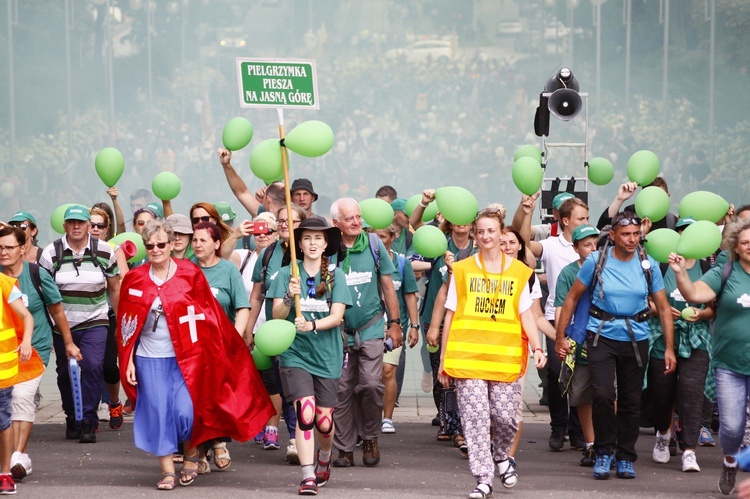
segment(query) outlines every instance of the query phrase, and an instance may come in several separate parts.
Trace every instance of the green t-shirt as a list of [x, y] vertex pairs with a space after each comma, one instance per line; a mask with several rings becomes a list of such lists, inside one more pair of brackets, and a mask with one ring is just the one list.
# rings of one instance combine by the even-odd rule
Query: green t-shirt
[[[718, 302], [712, 337], [712, 366], [729, 370], [737, 374], [745, 376], [750, 375], [750, 343], [747, 331], [747, 325], [750, 321], [750, 276], [742, 267], [739, 262], [734, 261], [732, 272], [718, 298]], [[717, 294], [721, 286], [722, 267], [714, 266], [701, 279]]]
[[395, 253], [406, 257], [407, 258], [411, 257], [415, 252], [413, 245], [407, 248], [407, 238], [406, 234], [408, 231], [408, 229], [402, 229], [399, 235], [393, 242], [391, 245], [391, 250]]
[[[426, 290], [421, 309], [420, 320], [426, 325], [430, 324], [436, 298], [443, 283], [448, 281], [448, 269], [443, 256], [434, 260], [433, 264], [430, 271]], [[451, 237], [447, 237], [447, 241], [448, 251], [452, 252], [454, 256], [458, 255], [460, 249], [456, 246]], [[475, 254], [474, 249], [469, 254]], [[473, 241], [470, 240], [469, 244], [472, 245]]]
[[555, 292], [554, 307], [562, 307], [569, 291], [573, 284], [577, 276], [580, 269], [579, 261], [577, 260], [567, 265], [563, 268], [558, 276], [556, 284]]
[[[325, 330], [318, 329], [316, 333], [312, 332], [297, 333], [292, 344], [279, 358], [280, 366], [301, 368], [313, 375], [323, 378], [336, 379], [340, 378], [343, 364], [343, 348], [341, 331], [339, 326]], [[307, 321], [318, 320], [328, 316], [330, 311], [327, 301], [327, 293], [315, 298], [309, 298], [306, 281], [310, 276], [300, 263], [299, 267], [301, 288], [300, 303], [302, 314]], [[330, 293], [331, 303], [342, 303], [351, 308], [351, 299], [343, 272], [335, 267], [333, 277], [333, 285]], [[290, 267], [286, 266], [280, 269], [267, 294], [268, 299], [281, 298], [287, 293], [290, 279]], [[287, 318], [290, 322], [294, 322], [296, 311], [294, 304]], [[321, 275], [319, 271], [315, 276], [314, 290], [320, 283]]]
[[404, 258], [404, 265], [403, 276], [401, 273], [399, 261], [398, 262], [399, 255], [394, 252], [392, 262], [396, 270], [392, 276], [394, 287], [399, 302], [400, 318], [403, 332], [406, 332], [410, 324], [408, 312], [404, 296], [405, 294], [418, 292], [418, 287], [411, 263], [408, 259]]
[[[283, 257], [283, 248], [281, 243], [277, 243], [273, 245], [273, 252], [266, 268], [265, 284], [266, 290], [265, 305], [265, 315], [267, 319], [272, 318], [273, 299], [268, 296], [268, 292], [280, 269]], [[253, 269], [252, 278], [253, 283], [261, 283], [261, 273], [263, 268], [264, 254], [270, 246], [261, 251]]]
[[236, 266], [232, 263], [221, 258], [218, 263], [211, 267], [199, 267], [203, 272], [210, 286], [212, 293], [224, 310], [231, 322], [234, 323], [236, 316], [236, 310], [244, 308], [250, 308], [249, 300], [247, 294], [242, 278]]
[[[373, 317], [384, 314], [384, 309], [381, 303], [380, 290], [378, 283], [378, 276], [393, 275], [396, 271], [383, 244], [378, 240], [380, 260], [380, 267], [376, 270], [374, 258], [369, 245], [361, 253], [350, 253], [350, 271], [344, 275], [350, 292], [353, 307], [347, 309], [345, 313], [345, 321], [348, 328], [357, 329], [368, 323]], [[368, 328], [359, 332], [360, 342], [375, 339], [381, 339], [385, 337], [384, 320], [382, 317]], [[354, 345], [354, 336], [349, 334], [349, 344]]]
[[52, 333], [47, 316], [47, 306], [62, 302], [62, 297], [58, 287], [48, 271], [40, 267], [39, 271], [42, 293], [44, 297], [43, 303], [32, 281], [28, 262], [23, 261], [23, 270], [18, 279], [19, 286], [22, 293], [23, 302], [33, 316], [34, 326], [32, 341], [32, 347], [37, 351], [45, 365], [48, 364], [52, 347]]

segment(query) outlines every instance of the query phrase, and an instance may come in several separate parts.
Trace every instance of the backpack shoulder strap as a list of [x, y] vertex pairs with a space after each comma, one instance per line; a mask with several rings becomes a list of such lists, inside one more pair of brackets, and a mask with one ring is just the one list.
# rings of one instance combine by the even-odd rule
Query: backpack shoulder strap
[[46, 303], [42, 289], [41, 284], [41, 280], [40, 271], [41, 267], [38, 264], [29, 262], [29, 270], [31, 281], [38, 295], [45, 310], [45, 316], [50, 327], [54, 328], [52, 322], [46, 309]]
[[242, 245], [243, 249], [248, 250], [250, 250], [250, 235], [246, 235], [242, 237]]
[[371, 253], [375, 262], [376, 271], [379, 271], [380, 265], [379, 239], [376, 234], [369, 233], [369, 244]]
[[53, 242], [53, 246], [55, 254], [52, 264], [52, 277], [54, 278], [62, 263], [63, 251], [63, 246], [62, 239], [58, 238]]
[[278, 241], [275, 241], [265, 248], [262, 257], [262, 265], [260, 277], [260, 290], [262, 296], [264, 299], [267, 291], [266, 286], [266, 276], [267, 270], [270, 260], [277, 245]]
[[711, 266], [711, 262], [706, 258], [701, 258], [699, 261], [700, 266], [702, 274], [704, 274], [710, 270]]
[[733, 270], [733, 263], [730, 259], [729, 261], [725, 262], [722, 268], [721, 285], [717, 294], [717, 298], [722, 292]]
[[[639, 257], [645, 278], [646, 278], [648, 291], [648, 296], [650, 296], [652, 292], [652, 269], [646, 253], [645, 249], [642, 244], [639, 244], [636, 251]], [[644, 261], [649, 262], [647, 266], [642, 265]]]
[[106, 274], [105, 269], [98, 256], [98, 243], [99, 239], [95, 237], [90, 236], [89, 248], [93, 262], [102, 272], [106, 280]]
[[399, 267], [400, 274], [403, 280], [404, 278], [405, 280], [405, 257], [397, 254], [397, 258]]
[[246, 250], [248, 251], [243, 259], [243, 260], [239, 269], [240, 274], [242, 275], [251, 258], [252, 252], [251, 250]]

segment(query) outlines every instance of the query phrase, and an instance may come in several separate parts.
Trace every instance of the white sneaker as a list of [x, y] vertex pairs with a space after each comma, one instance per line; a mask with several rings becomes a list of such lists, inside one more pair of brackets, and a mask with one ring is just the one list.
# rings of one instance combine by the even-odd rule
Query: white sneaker
[[32, 467], [30, 458], [27, 454], [16, 451], [12, 454], [10, 462], [11, 472], [14, 479], [21, 480], [32, 473]]
[[700, 468], [697, 462], [695, 452], [691, 451], [684, 451], [682, 458], [682, 472], [700, 472]]
[[100, 422], [108, 422], [110, 419], [109, 405], [105, 403], [100, 403], [97, 412], [97, 417]]
[[432, 391], [433, 387], [433, 381], [431, 372], [423, 372], [423, 376], [421, 382], [421, 388], [423, 392], [428, 393]]
[[396, 432], [395, 428], [391, 419], [385, 418], [382, 421], [381, 428], [381, 432], [385, 434], [392, 434], [396, 433]]
[[658, 463], [668, 463], [670, 459], [669, 444], [669, 438], [662, 438], [657, 434], [656, 438], [656, 442], [653, 451], [652, 456], [654, 461]]
[[288, 463], [297, 465], [300, 464], [298, 453], [296, 445], [296, 439], [290, 439], [287, 446], [286, 456], [286, 460]]

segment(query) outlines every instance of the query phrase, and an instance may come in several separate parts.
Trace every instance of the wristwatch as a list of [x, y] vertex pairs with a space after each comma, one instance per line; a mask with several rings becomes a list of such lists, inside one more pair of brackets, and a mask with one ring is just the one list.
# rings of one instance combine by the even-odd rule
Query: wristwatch
[[418, 332], [420, 329], [420, 325], [418, 324], [411, 324], [410, 327], [416, 329]]
[[396, 318], [398, 319], [393, 319], [389, 320], [389, 325], [394, 324], [394, 323], [400, 325], [401, 325], [401, 321], [400, 318]]

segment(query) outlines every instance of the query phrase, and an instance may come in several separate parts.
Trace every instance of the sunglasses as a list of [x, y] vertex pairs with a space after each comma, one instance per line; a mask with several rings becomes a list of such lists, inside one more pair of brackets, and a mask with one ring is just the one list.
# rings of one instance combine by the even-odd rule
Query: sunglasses
[[192, 220], [192, 224], [195, 225], [201, 222], [205, 222], [206, 223], [210, 222], [212, 217], [208, 216], [202, 216], [200, 217], [193, 217]]
[[148, 222], [143, 220], [139, 220], [134, 222], [134, 225], [141, 226], [143, 226]]
[[28, 226], [28, 225], [24, 223], [10, 223], [9, 225], [13, 227], [18, 228], [24, 230], [29, 227]]
[[307, 293], [309, 298], [314, 298], [318, 295], [317, 294], [315, 287], [315, 278], [313, 277], [308, 277], [306, 280], [307, 289]]
[[[91, 228], [96, 228], [102, 230], [106, 229], [107, 228], [107, 224], [103, 223], [95, 223], [91, 222], [90, 224]], [[137, 223], [138, 225], [142, 225], [143, 224], [139, 223], [143, 221], [138, 221]]]
[[144, 244], [146, 250], [150, 251], [157, 247], [160, 249], [163, 249], [170, 243], [166, 242], [162, 242], [158, 243], [148, 243]]
[[643, 223], [642, 222], [641, 218], [637, 217], [627, 217], [629, 218], [624, 218], [618, 221], [617, 223], [619, 226], [626, 227], [630, 225], [639, 226]]

